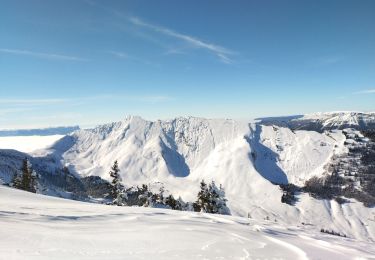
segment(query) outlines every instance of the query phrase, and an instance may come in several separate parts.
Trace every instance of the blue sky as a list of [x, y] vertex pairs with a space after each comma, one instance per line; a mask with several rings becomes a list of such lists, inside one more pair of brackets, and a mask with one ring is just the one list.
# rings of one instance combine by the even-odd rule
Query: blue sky
[[0, 128], [20, 128], [78, 124], [83, 126], [119, 120], [128, 115], [139, 115], [148, 119], [162, 119], [188, 115], [205, 117], [246, 119], [262, 116], [298, 114], [322, 111], [345, 110], [375, 111], [375, 1], [320, 0], [310, 1], [251, 1], [195, 0], [189, 1], [155, 0], [151, 1], [49, 0], [0, 0]]

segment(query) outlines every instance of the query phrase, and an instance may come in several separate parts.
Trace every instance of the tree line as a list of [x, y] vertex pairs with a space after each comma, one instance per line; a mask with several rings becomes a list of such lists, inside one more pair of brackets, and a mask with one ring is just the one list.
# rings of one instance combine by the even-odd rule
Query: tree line
[[125, 187], [122, 183], [118, 161], [115, 161], [109, 173], [110, 177], [112, 178], [111, 185], [111, 195], [112, 200], [109, 204], [120, 206], [131, 206], [135, 205], [149, 207], [156, 207], [169, 208], [175, 210], [180, 210], [202, 212], [218, 214], [230, 214], [230, 211], [226, 204], [227, 200], [225, 197], [225, 191], [221, 184], [218, 188], [214, 181], [208, 184], [203, 179], [200, 183], [200, 190], [197, 195], [197, 198], [195, 202], [184, 202], [181, 198], [175, 199], [171, 193], [166, 197], [164, 188], [160, 188], [159, 192], [157, 193], [152, 192], [146, 184], [141, 185], [141, 187], [131, 187], [127, 189]]
[[66, 166], [57, 175], [40, 176], [32, 169], [32, 165], [27, 157], [22, 162], [22, 167], [14, 176], [10, 186], [19, 189], [35, 193], [42, 192], [45, 185], [54, 185], [73, 194], [72, 198], [80, 200], [84, 199], [88, 195], [98, 196], [106, 199], [106, 204], [121, 206], [135, 206], [150, 207], [167, 208], [175, 210], [202, 212], [218, 214], [230, 214], [230, 211], [226, 204], [225, 192], [222, 185], [217, 186], [214, 180], [207, 184], [203, 179], [200, 183], [200, 189], [194, 202], [185, 202], [181, 197], [175, 198], [172, 194], [168, 194], [162, 186], [156, 193], [147, 185], [125, 187], [120, 174], [120, 169], [117, 161], [114, 162], [109, 172], [111, 179], [110, 183], [96, 176], [92, 176], [78, 179], [70, 173]]

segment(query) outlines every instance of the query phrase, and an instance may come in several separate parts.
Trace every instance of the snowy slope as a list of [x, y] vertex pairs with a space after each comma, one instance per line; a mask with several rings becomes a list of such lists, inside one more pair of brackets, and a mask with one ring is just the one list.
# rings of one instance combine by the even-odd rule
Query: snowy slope
[[195, 201], [201, 179], [214, 180], [224, 186], [232, 215], [245, 216], [260, 220], [268, 218], [287, 224], [309, 223], [317, 230], [324, 228], [339, 231], [362, 240], [375, 240], [375, 222], [373, 221], [375, 212], [374, 208], [364, 208], [361, 203], [355, 202], [340, 205], [333, 201], [316, 200], [301, 194], [295, 206], [280, 203], [282, 192], [275, 183], [291, 183], [303, 185], [304, 181], [315, 175], [320, 176], [324, 173], [324, 167], [329, 161], [332, 155], [343, 152], [344, 135], [339, 131], [325, 134], [309, 131], [292, 131], [287, 128], [255, 125], [231, 120], [213, 120], [198, 118], [179, 118], [167, 121], [147, 121], [137, 117], [128, 117], [124, 121], [100, 126], [91, 130], [79, 130], [57, 142], [52, 148], [33, 153], [34, 156], [47, 156], [60, 163], [69, 167], [71, 171], [81, 176], [96, 175], [109, 180], [109, 170], [115, 160], [118, 160], [124, 184], [129, 186], [145, 183], [163, 182], [168, 191], [175, 196], [180, 196], [186, 201]]
[[344, 259], [369, 259], [375, 255], [373, 244], [321, 233], [310, 226], [285, 226], [269, 221], [257, 221], [244, 218], [156, 209], [107, 206], [73, 201], [33, 194], [0, 186], [0, 260], [16, 259]]
[[14, 150], [0, 150], [0, 184], [3, 183], [10, 183], [12, 180], [15, 173], [21, 169], [22, 164], [22, 160], [29, 156], [28, 155], [24, 153]]
[[258, 118], [260, 124], [269, 125], [275, 125], [287, 127], [294, 129], [312, 130], [321, 132], [325, 130], [336, 129], [354, 128], [360, 130], [375, 129], [375, 112], [364, 113], [362, 112], [352, 112], [334, 112], [316, 113], [299, 116], [284, 117]]
[[[286, 182], [298, 185], [303, 186], [304, 182], [314, 176], [321, 176], [324, 171], [324, 168], [331, 159], [334, 154], [340, 154], [345, 152], [344, 142], [346, 137], [339, 131], [322, 134], [312, 131], [292, 131], [287, 128], [263, 126], [260, 135], [261, 140], [260, 144], [270, 150], [276, 156], [270, 156], [264, 155], [265, 159], [260, 164], [264, 167], [270, 168], [272, 164], [271, 159], [276, 158], [277, 160], [276, 164], [279, 168], [281, 172], [285, 173]], [[275, 170], [267, 169], [270, 172], [276, 172]]]

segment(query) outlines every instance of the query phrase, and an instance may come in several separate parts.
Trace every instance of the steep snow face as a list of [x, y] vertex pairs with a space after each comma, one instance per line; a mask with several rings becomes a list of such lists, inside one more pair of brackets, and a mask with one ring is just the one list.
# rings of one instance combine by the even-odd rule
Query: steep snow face
[[71, 171], [82, 176], [97, 175], [109, 181], [109, 171], [114, 161], [118, 160], [124, 185], [135, 185], [162, 182], [167, 190], [175, 196], [180, 196], [186, 201], [195, 201], [200, 181], [204, 178], [207, 182], [214, 180], [218, 184], [223, 184], [232, 215], [248, 216], [254, 219], [262, 220], [266, 218], [286, 224], [309, 223], [317, 229], [324, 228], [343, 232], [354, 237], [366, 240], [375, 238], [375, 223], [364, 216], [372, 216], [374, 209], [365, 208], [359, 203], [355, 202], [339, 205], [335, 202], [318, 201], [306, 195], [300, 195], [295, 206], [280, 203], [282, 194], [279, 187], [272, 183], [292, 183], [301, 185], [312, 176], [322, 176], [324, 166], [330, 159], [332, 155], [343, 151], [344, 136], [340, 131], [322, 134], [310, 131], [292, 131], [287, 128], [255, 125], [229, 120], [213, 120], [198, 118], [179, 118], [167, 121], [147, 121], [137, 117], [128, 117], [124, 121], [100, 126], [91, 130], [79, 130], [57, 142], [52, 148], [35, 152], [33, 156], [44, 156], [51, 157], [51, 162], [56, 161], [69, 167]]
[[375, 255], [373, 244], [321, 233], [310, 225], [300, 226], [290, 225], [284, 226], [272, 221], [258, 221], [236, 217], [146, 208], [119, 207], [85, 203], [33, 194], [0, 186], [0, 237], [5, 239], [0, 239], [0, 259], [157, 259], [302, 259], [367, 259]]
[[314, 176], [321, 176], [324, 171], [324, 168], [331, 159], [334, 154], [339, 154], [345, 151], [344, 145], [345, 137], [340, 131], [330, 132], [322, 134], [310, 131], [292, 131], [288, 128], [272, 127], [262, 127], [260, 134], [260, 148], [253, 150], [257, 159], [256, 164], [260, 172], [279, 174], [271, 176], [272, 181], [278, 183], [292, 183], [298, 185], [303, 186], [304, 182]]
[[305, 116], [285, 117], [262, 118], [258, 119], [261, 124], [270, 125], [274, 124], [280, 126], [289, 127], [293, 129], [297, 129], [310, 130], [321, 131], [333, 129], [337, 129], [354, 128], [358, 130], [362, 130], [375, 129], [375, 112], [366, 113], [358, 112], [327, 112], [325, 113], [316, 113], [304, 115]]
[[[169, 121], [162, 121], [150, 122], [137, 117], [130, 117], [123, 121], [101, 126], [91, 130], [82, 130], [75, 132], [72, 136], [74, 143], [65, 150], [60, 148], [66, 141], [65, 139], [58, 143], [46, 153], [61, 153], [65, 163], [73, 166], [77, 173], [81, 175], [98, 175], [104, 178], [108, 178], [108, 170], [114, 160], [118, 160], [124, 179], [132, 181], [157, 180], [173, 177], [187, 177], [220, 145], [231, 145], [231, 141], [243, 136], [249, 129], [248, 124], [240, 124], [232, 120], [211, 120], [195, 118], [179, 118]], [[37, 155], [44, 155], [40, 151]]]

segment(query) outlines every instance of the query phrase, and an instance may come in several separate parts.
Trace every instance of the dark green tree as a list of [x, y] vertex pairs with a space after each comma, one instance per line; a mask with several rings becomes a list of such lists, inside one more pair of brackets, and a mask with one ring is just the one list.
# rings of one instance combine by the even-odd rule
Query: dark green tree
[[225, 193], [224, 189], [221, 184], [218, 188], [213, 180], [208, 188], [209, 196], [209, 205], [207, 213], [208, 211], [209, 213], [222, 214], [229, 215], [230, 211], [226, 204], [227, 200], [225, 197]]
[[194, 209], [195, 211], [199, 211], [208, 212], [209, 202], [209, 193], [207, 184], [206, 184], [203, 179], [200, 184], [200, 190], [198, 193], [197, 200], [195, 204], [194, 205]]
[[177, 202], [171, 193], [170, 195], [166, 197], [165, 204], [171, 208], [171, 209], [176, 210], [181, 210], [179, 209], [178, 208], [178, 204], [177, 206], [178, 200]]
[[230, 210], [226, 205], [226, 201], [224, 189], [220, 184], [219, 189], [213, 180], [208, 186], [203, 179], [200, 184], [200, 190], [197, 197], [197, 201], [193, 205], [194, 211], [199, 211], [208, 213], [223, 214], [230, 214]]
[[36, 173], [32, 168], [30, 161], [26, 158], [22, 161], [21, 174], [16, 174], [14, 178], [12, 183], [13, 187], [27, 191], [31, 192], [36, 193], [37, 187], [37, 175]]
[[122, 180], [120, 174], [119, 175], [120, 170], [118, 166], [118, 161], [116, 160], [111, 168], [110, 172], [109, 173], [112, 178], [112, 182], [111, 183], [112, 187], [111, 191], [111, 195], [113, 199], [112, 204], [114, 205], [121, 206], [126, 205], [126, 196], [125, 189], [122, 183]]

